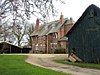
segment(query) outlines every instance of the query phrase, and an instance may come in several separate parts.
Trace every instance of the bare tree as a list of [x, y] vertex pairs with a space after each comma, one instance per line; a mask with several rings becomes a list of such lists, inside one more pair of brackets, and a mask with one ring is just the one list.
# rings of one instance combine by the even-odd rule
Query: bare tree
[[[55, 1], [58, 2], [64, 3], [64, 0], [0, 0], [0, 17], [6, 17], [7, 15], [6, 16], [6, 12], [7, 14], [10, 13], [14, 15], [16, 14], [16, 15], [21, 17], [24, 18], [23, 16], [27, 15], [25, 16], [29, 19], [31, 14], [33, 14], [35, 16], [40, 17], [37, 15], [41, 15], [42, 18], [46, 18], [50, 16], [48, 15], [52, 16], [50, 15], [51, 13], [54, 17], [56, 15], [57, 11], [54, 5], [56, 5], [54, 3]], [[14, 19], [16, 16], [13, 16]]]
[[28, 42], [28, 46], [31, 46], [32, 45], [32, 41], [31, 34], [33, 33], [34, 29], [34, 24], [30, 24], [27, 28], [27, 35], [26, 33], [27, 37], [28, 38], [26, 38]]
[[11, 30], [10, 32], [11, 27], [8, 26], [8, 22], [7, 21], [3, 23], [1, 23], [0, 28], [0, 40], [2, 41], [6, 41], [8, 36], [12, 35], [11, 34]]
[[[33, 15], [41, 19], [41, 21], [47, 22], [45, 21], [48, 20], [52, 13], [52, 16], [55, 16], [57, 12], [56, 8], [55, 7], [54, 1], [63, 3], [65, 1], [63, 0], [0, 0], [0, 25], [2, 21], [3, 23], [4, 21], [4, 20], [8, 22], [6, 24], [9, 24], [8, 28], [5, 28], [6, 26], [5, 24], [5, 27], [3, 25], [4, 29], [4, 33], [2, 33], [6, 36], [5, 32], [6, 34], [6, 30], [8, 32], [9, 30], [11, 34], [7, 34], [8, 36], [12, 36], [13, 37], [14, 35], [17, 40], [18, 45], [20, 46], [22, 44], [20, 43], [23, 37], [24, 37], [25, 31], [24, 32], [25, 28], [24, 30], [25, 27], [23, 23], [23, 21], [27, 20], [25, 19], [31, 19], [29, 18]], [[30, 29], [31, 30], [29, 27], [29, 31], [28, 35], [31, 33]], [[30, 37], [27, 38], [30, 39]], [[12, 33], [11, 31], [12, 29]], [[6, 37], [5, 38], [6, 41]], [[8, 20], [10, 21], [7, 21]]]
[[23, 23], [24, 26], [22, 26], [18, 25], [13, 27], [12, 32], [17, 40], [18, 47], [19, 46], [21, 46], [21, 42], [23, 38], [26, 33], [26, 24], [28, 23]]

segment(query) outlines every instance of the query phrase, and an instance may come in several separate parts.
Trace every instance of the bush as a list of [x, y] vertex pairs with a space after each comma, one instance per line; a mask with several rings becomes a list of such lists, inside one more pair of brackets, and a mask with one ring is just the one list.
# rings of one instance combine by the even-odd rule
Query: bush
[[54, 54], [63, 54], [67, 53], [67, 49], [63, 48], [60, 47], [60, 48], [55, 49]]

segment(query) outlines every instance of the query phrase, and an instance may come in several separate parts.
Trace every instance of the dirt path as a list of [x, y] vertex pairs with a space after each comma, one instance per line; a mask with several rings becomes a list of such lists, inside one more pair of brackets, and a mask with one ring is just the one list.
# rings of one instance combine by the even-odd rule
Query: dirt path
[[52, 60], [56, 59], [60, 59], [65, 58], [66, 60], [67, 56], [66, 54], [29, 54], [31, 55], [27, 55], [29, 56], [27, 60], [25, 61], [31, 64], [39, 66], [50, 69], [58, 71], [61, 71], [66, 73], [70, 73], [76, 75], [100, 75], [100, 70], [92, 69], [82, 68], [74, 66], [62, 64], [53, 62]]

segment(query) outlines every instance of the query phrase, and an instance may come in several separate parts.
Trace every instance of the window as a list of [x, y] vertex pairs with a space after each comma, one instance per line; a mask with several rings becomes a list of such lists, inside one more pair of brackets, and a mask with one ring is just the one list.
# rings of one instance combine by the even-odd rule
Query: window
[[94, 10], [91, 10], [89, 14], [90, 17], [93, 17], [94, 15]]
[[42, 44], [40, 42], [40, 50], [42, 50]]
[[91, 9], [89, 13], [89, 18], [94, 18], [92, 17], [97, 16], [97, 11], [94, 9], [95, 10]]
[[53, 45], [54, 44], [50, 43], [50, 48], [53, 49]]
[[55, 38], [58, 38], [57, 33], [55, 33]]
[[58, 48], [57, 47], [57, 43], [54, 43], [54, 49]]
[[55, 38], [55, 34], [53, 34], [53, 38]]
[[36, 44], [36, 50], [38, 50], [38, 44]]

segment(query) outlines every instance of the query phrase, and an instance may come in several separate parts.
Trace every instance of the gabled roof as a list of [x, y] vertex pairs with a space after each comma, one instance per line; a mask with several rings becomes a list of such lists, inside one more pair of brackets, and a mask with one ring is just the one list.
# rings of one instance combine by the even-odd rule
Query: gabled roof
[[74, 25], [66, 35], [68, 36], [78, 25], [80, 22], [81, 24], [81, 22], [84, 18], [91, 10], [91, 9], [98, 10], [100, 14], [100, 8], [93, 4], [91, 4], [83, 13], [82, 15], [77, 21]]
[[[36, 36], [36, 35], [40, 36], [49, 35], [47, 34], [58, 32], [62, 25], [66, 25], [66, 24], [70, 23], [70, 21], [67, 17], [66, 19], [65, 17], [64, 22], [65, 23], [61, 24], [59, 20], [53, 21], [46, 24], [40, 26], [40, 31], [38, 33], [35, 31], [30, 35], [32, 36]], [[67, 23], [67, 22], [68, 22], [69, 23]]]
[[[57, 21], [53, 21], [46, 24], [40, 26], [40, 31], [38, 33], [35, 31], [30, 35], [32, 36], [36, 36], [36, 35], [40, 36], [47, 35], [50, 33], [53, 33], [58, 31], [61, 26], [61, 22], [60, 24], [59, 20], [55, 20]], [[64, 19], [65, 22], [67, 19]]]
[[45, 26], [46, 25], [42, 25], [40, 26], [40, 32], [34, 31], [30, 36], [35, 36], [41, 34], [41, 32], [40, 34], [41, 31], [42, 32], [42, 31]]
[[6, 43], [10, 45], [15, 46], [21, 48], [20, 46], [17, 46], [9, 42], [5, 41], [0, 41], [0, 44]]

